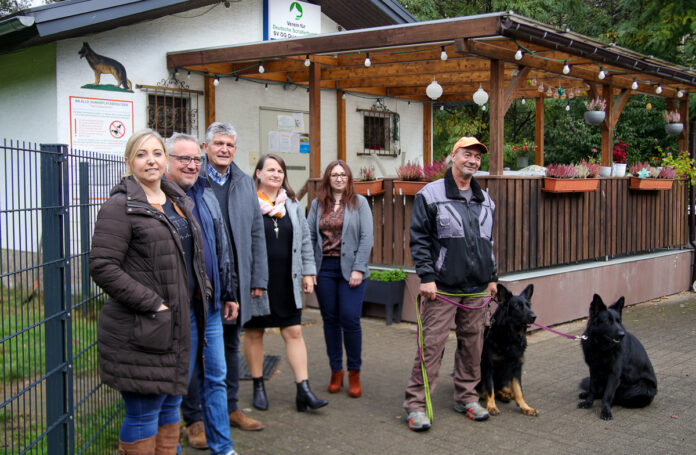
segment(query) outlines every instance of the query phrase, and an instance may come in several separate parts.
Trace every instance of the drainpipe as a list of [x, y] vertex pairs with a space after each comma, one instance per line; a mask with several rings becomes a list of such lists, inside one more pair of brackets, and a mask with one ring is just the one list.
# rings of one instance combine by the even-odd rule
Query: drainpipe
[[0, 22], [0, 36], [2, 36], [20, 30], [33, 26], [35, 22], [35, 18], [30, 16], [14, 16], [4, 21]]
[[694, 229], [695, 227], [694, 218], [696, 215], [694, 212], [694, 194], [693, 187], [690, 180], [686, 183], [688, 184], [689, 198], [688, 228], [689, 236], [689, 243], [693, 250], [692, 271], [691, 277], [692, 287], [693, 288], [696, 281], [696, 242], [694, 238]]

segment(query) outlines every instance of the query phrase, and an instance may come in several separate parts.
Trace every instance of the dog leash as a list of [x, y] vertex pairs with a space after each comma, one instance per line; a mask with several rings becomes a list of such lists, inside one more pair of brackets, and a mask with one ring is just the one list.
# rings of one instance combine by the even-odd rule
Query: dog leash
[[550, 332], [568, 339], [577, 340], [586, 340], [587, 336], [583, 334], [584, 335], [577, 336], [566, 334], [543, 325], [536, 322], [534, 322], [533, 325]]
[[[436, 299], [460, 308], [468, 310], [479, 310], [487, 307], [492, 297], [490, 293], [482, 292], [467, 294], [454, 294], [442, 292], [436, 293]], [[431, 422], [434, 422], [431, 397], [430, 396], [428, 376], [424, 361], [423, 348], [423, 331], [421, 315], [424, 306], [421, 302], [421, 296], [419, 295], [416, 300], [417, 311], [418, 337], [418, 343], [420, 362], [424, 388], [426, 411], [426, 415]], [[470, 297], [487, 298], [481, 306], [470, 306], [464, 305], [449, 298], [450, 297]]]

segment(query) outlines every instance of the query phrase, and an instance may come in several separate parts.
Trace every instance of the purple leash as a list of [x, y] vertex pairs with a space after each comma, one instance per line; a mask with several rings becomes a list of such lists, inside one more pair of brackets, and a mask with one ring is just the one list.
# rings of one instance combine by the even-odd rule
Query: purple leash
[[580, 336], [575, 336], [563, 333], [546, 326], [543, 325], [536, 322], [534, 322], [533, 325], [550, 332], [568, 339], [577, 340], [586, 340], [587, 338], [584, 334]]

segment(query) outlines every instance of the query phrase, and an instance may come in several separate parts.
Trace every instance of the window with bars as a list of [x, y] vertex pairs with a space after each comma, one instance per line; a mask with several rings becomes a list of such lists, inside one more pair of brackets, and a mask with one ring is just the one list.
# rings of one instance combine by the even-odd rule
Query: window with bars
[[147, 125], [165, 138], [176, 132], [196, 135], [198, 131], [198, 97], [204, 92], [188, 89], [186, 85], [175, 79], [162, 81], [156, 86], [137, 85], [138, 89], [144, 90], [147, 96]]
[[371, 110], [359, 109], [357, 110], [363, 114], [363, 150], [357, 155], [369, 155], [374, 154], [382, 156], [397, 156], [399, 152], [399, 114], [389, 111], [379, 100]]

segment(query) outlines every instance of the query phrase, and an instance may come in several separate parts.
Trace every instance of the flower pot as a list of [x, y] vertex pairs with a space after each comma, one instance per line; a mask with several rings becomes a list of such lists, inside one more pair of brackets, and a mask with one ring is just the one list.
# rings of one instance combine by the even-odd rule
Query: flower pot
[[626, 163], [614, 163], [613, 166], [612, 171], [612, 175], [615, 177], [624, 177], [626, 172]]
[[383, 186], [383, 180], [379, 179], [380, 180], [364, 181], [354, 181], [353, 184], [354, 192], [361, 195], [370, 196], [378, 195], [384, 193]]
[[600, 166], [600, 174], [599, 172], [600, 177], [610, 177], [612, 173], [612, 167], [610, 166]]
[[641, 178], [635, 177], [630, 177], [629, 189], [636, 190], [671, 190], [673, 182], [672, 179]]
[[410, 181], [394, 180], [394, 188], [395, 194], [400, 195], [408, 195], [412, 196], [416, 195], [419, 190], [424, 186], [425, 186], [427, 182], [419, 181]]
[[683, 128], [683, 123], [666, 123], [665, 128], [666, 132], [670, 135], [678, 135], [682, 132]]
[[386, 324], [391, 326], [392, 318], [398, 323], [401, 322], [401, 313], [404, 295], [405, 281], [385, 282], [372, 280], [368, 278], [366, 282], [365, 294], [363, 300], [366, 302], [385, 305], [386, 319]]
[[586, 111], [584, 114], [584, 118], [587, 123], [594, 125], [598, 125], [602, 123], [605, 117], [605, 111]]
[[516, 158], [516, 164], [518, 169], [520, 169], [524, 168], [528, 166], [528, 157], [526, 156], [521, 156]]
[[545, 177], [543, 191], [547, 192], [558, 193], [589, 192], [594, 191], [598, 188], [599, 180], [598, 178], [570, 179], [566, 179]]

